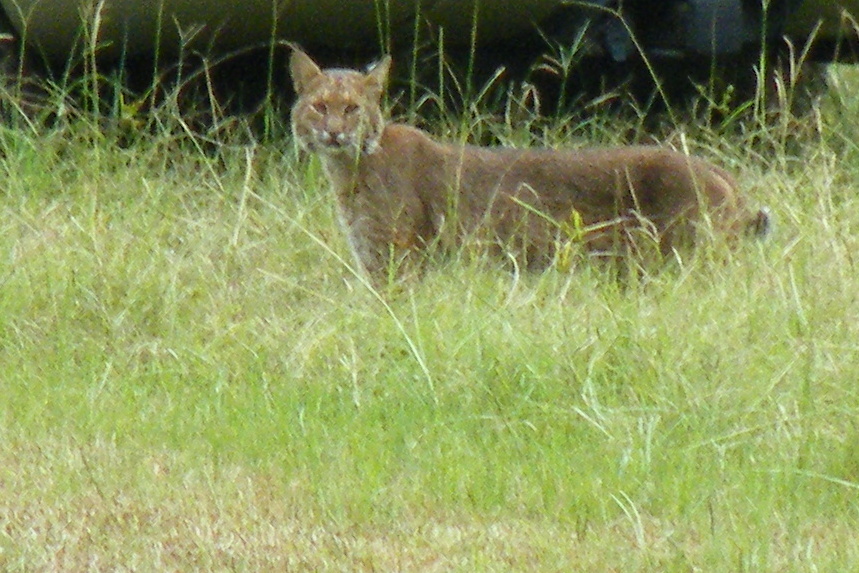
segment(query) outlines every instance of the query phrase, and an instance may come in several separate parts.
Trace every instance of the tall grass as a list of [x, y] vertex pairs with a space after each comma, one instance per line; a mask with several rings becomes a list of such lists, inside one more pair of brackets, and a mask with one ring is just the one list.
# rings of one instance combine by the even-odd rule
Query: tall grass
[[[859, 488], [859, 301], [854, 257], [858, 234], [856, 72], [840, 68], [816, 121], [817, 133], [790, 143], [759, 123], [746, 133], [676, 125], [664, 142], [707, 156], [735, 171], [753, 202], [770, 205], [779, 224], [769, 243], [750, 243], [723, 261], [699, 255], [626, 285], [587, 263], [538, 275], [513, 275], [491, 261], [440, 261], [423, 279], [399, 285], [380, 297], [349, 272], [347, 253], [317, 161], [297, 154], [288, 141], [210, 147], [175, 119], [123, 149], [84, 119], [44, 131], [0, 127], [0, 392], [0, 567], [5, 570], [321, 570], [846, 571], [858, 568]], [[469, 124], [521, 145], [575, 146], [618, 142], [618, 133], [641, 127], [604, 114], [573, 130], [561, 121], [521, 127], [475, 112]]]

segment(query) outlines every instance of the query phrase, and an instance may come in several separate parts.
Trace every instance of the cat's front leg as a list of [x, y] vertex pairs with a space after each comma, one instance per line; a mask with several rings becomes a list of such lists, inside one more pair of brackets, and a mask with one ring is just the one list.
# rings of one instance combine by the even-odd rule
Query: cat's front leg
[[401, 275], [402, 270], [406, 263], [410, 250], [399, 243], [396, 237], [392, 234], [389, 226], [383, 225], [369, 216], [345, 212], [341, 207], [338, 211], [338, 216], [358, 271], [365, 275], [375, 286], [380, 286]]

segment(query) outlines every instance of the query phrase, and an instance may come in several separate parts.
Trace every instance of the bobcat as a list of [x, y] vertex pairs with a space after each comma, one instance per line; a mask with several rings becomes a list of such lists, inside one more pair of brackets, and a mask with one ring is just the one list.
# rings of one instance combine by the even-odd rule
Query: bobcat
[[726, 171], [704, 160], [652, 145], [572, 150], [493, 148], [439, 143], [423, 131], [404, 124], [386, 122], [381, 106], [391, 60], [387, 56], [366, 73], [342, 69], [323, 70], [307, 55], [295, 46], [289, 63], [297, 97], [292, 112], [293, 135], [304, 148], [320, 156], [336, 197], [339, 218], [358, 265], [373, 279], [382, 279], [388, 270], [432, 246], [448, 249], [475, 241], [512, 258], [517, 265], [535, 269], [546, 268], [558, 254], [558, 247], [575, 238], [587, 252], [601, 254], [636, 252], [643, 242], [655, 245], [663, 256], [694, 238], [695, 230], [708, 220], [712, 229], [730, 239], [742, 234], [765, 235], [770, 223], [767, 211], [749, 212], [736, 192], [736, 183]]

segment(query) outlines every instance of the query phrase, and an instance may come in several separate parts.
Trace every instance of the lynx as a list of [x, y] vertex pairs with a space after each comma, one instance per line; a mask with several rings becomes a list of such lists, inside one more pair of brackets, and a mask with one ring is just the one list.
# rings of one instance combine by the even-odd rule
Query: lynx
[[320, 157], [335, 195], [339, 218], [359, 267], [375, 279], [434, 246], [447, 250], [469, 244], [483, 245], [530, 269], [543, 269], [555, 260], [561, 247], [573, 239], [588, 253], [604, 255], [637, 252], [644, 242], [655, 246], [653, 251], [666, 255], [692, 240], [704, 224], [729, 240], [744, 234], [765, 234], [770, 222], [766, 211], [749, 212], [728, 172], [706, 161], [657, 146], [635, 146], [573, 150], [495, 148], [441, 143], [415, 127], [386, 121], [381, 106], [391, 61], [387, 56], [365, 73], [346, 69], [322, 69], [307, 55], [295, 46], [289, 66], [297, 97], [292, 112], [293, 133], [299, 144]]

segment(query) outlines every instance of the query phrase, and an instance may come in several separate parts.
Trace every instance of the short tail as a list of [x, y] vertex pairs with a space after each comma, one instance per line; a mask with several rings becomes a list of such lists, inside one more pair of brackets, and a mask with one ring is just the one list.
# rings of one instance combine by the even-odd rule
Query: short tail
[[747, 230], [750, 235], [756, 238], [762, 239], [771, 234], [774, 225], [773, 218], [768, 208], [763, 207], [751, 218], [747, 225]]

